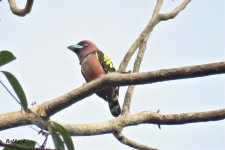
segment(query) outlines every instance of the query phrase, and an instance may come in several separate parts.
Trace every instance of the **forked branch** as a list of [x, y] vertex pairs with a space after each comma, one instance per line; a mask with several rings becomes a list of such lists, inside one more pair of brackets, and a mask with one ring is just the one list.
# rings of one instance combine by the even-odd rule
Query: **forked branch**
[[[135, 51], [139, 48], [139, 50], [134, 64], [133, 71], [134, 73], [139, 71], [141, 63], [142, 62], [146, 47], [147, 43], [153, 29], [160, 21], [165, 20], [171, 19], [178, 15], [178, 13], [182, 11], [188, 4], [191, 1], [189, 0], [185, 0], [175, 9], [169, 13], [165, 14], [160, 14], [160, 10], [163, 3], [163, 0], [157, 0], [157, 2], [151, 18], [148, 24], [141, 34], [139, 36], [137, 39], [130, 48], [122, 61], [118, 70], [118, 72], [122, 72], [125, 71], [128, 64]], [[133, 85], [128, 87], [125, 97], [122, 112], [122, 114], [130, 113], [130, 109], [131, 101], [135, 85], [134, 87]]]

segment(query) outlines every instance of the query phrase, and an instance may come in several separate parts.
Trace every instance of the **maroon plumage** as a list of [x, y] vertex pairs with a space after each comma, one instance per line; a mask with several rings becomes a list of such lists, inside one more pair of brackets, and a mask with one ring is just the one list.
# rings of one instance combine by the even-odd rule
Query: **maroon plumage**
[[[82, 74], [86, 81], [87, 82], [89, 82], [97, 78], [104, 76], [104, 75], [115, 71], [115, 69], [112, 62], [108, 56], [98, 49], [96, 45], [92, 42], [90, 41], [84, 40], [77, 43], [79, 44], [69, 46], [68, 49], [69, 49], [76, 53], [80, 61], [81, 69]], [[118, 100], [119, 91], [119, 87], [109, 87], [97, 92], [96, 93], [96, 94], [108, 102], [110, 110], [113, 116], [118, 117], [121, 113], [121, 111]]]

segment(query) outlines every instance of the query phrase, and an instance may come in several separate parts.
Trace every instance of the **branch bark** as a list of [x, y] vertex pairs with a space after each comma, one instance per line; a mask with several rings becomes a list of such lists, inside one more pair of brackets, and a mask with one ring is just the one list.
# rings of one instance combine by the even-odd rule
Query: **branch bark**
[[[144, 30], [137, 39], [128, 51], [121, 63], [118, 72], [123, 72], [125, 71], [128, 64], [135, 51], [139, 48], [139, 49], [133, 68], [133, 72], [135, 73], [139, 72], [141, 64], [145, 51], [147, 43], [153, 29], [160, 21], [165, 20], [171, 19], [173, 18], [187, 6], [190, 1], [191, 0], [184, 0], [183, 3], [174, 10], [172, 12], [165, 14], [161, 14], [159, 13], [162, 5], [163, 4], [163, 0], [157, 0], [157, 2], [151, 18], [150, 21]], [[135, 86], [131, 85], [132, 86], [129, 86], [125, 95], [125, 97], [122, 109], [122, 115], [129, 114], [130, 112], [131, 101]], [[126, 141], [126, 137], [123, 136], [120, 131], [120, 133], [114, 135], [118, 140], [118, 136], [123, 137], [121, 142], [132, 147], [139, 146], [138, 149], [150, 149], [148, 147], [138, 143], [134, 144], [135, 142], [128, 139]]]
[[123, 115], [116, 118], [115, 119], [104, 122], [92, 124], [63, 124], [59, 123], [62, 125], [72, 134], [70, 135], [83, 136], [105, 134], [112, 133], [116, 131], [121, 131], [124, 127], [137, 125], [141, 124], [170, 125], [175, 125], [193, 123], [210, 121], [214, 121], [221, 120], [225, 119], [225, 108], [221, 109], [211, 111], [199, 112], [195, 112], [176, 114], [163, 114], [155, 112], [142, 112], [137, 114], [131, 115]]
[[[31, 124], [35, 124], [36, 120], [40, 120], [39, 116], [43, 117], [44, 119], [48, 119], [49, 117], [71, 105], [85, 98], [92, 94], [96, 91], [107, 86], [119, 86], [134, 85], [152, 83], [167, 81], [172, 80], [192, 78], [218, 74], [225, 73], [225, 62], [214, 63], [201, 65], [182, 67], [178, 68], [166, 69], [162, 69], [160, 70], [141, 73], [125, 74], [115, 73], [109, 74], [101, 78], [95, 80], [75, 89], [68, 93], [52, 100], [47, 101], [35, 107], [31, 108], [32, 113], [26, 113], [22, 111], [17, 111], [4, 114], [0, 114], [0, 130], [8, 129], [14, 127], [26, 125]], [[156, 124], [163, 124], [161, 121]], [[123, 115], [123, 117], [128, 115]]]
[[134, 53], [138, 48], [142, 42], [146, 39], [147, 36], [151, 36], [150, 35], [154, 27], [161, 21], [163, 21], [171, 19], [177, 16], [191, 1], [192, 0], [185, 0], [176, 8], [172, 11], [168, 13], [164, 14], [161, 14], [159, 13], [162, 5], [163, 4], [163, 0], [157, 0], [157, 4], [156, 5], [151, 19], [148, 24], [136, 40], [132, 45], [127, 52], [125, 56], [121, 62], [120, 66], [119, 67], [118, 72], [123, 72], [125, 71], [130, 60]]
[[163, 14], [159, 14], [160, 20], [164, 21], [175, 18], [181, 11], [185, 9], [187, 5], [192, 1], [190, 0], [184, 0], [179, 6], [172, 11], [168, 13]]
[[15, 0], [8, 0], [10, 7], [10, 8], [13, 13], [14, 14], [20, 16], [24, 16], [28, 14], [28, 12], [29, 14], [31, 10], [33, 5], [34, 0], [27, 0], [25, 7], [22, 9], [18, 8], [16, 4]]
[[147, 150], [157, 150], [154, 148], [152, 148], [142, 144], [136, 142], [126, 137], [120, 132], [114, 132], [113, 135], [122, 143], [136, 149]]
[[[139, 50], [134, 64], [133, 71], [135, 73], [139, 72], [142, 60], [143, 60], [144, 55], [146, 47], [146, 46], [149, 36], [146, 37], [146, 38], [141, 44], [139, 48]], [[130, 113], [130, 109], [131, 101], [135, 86], [133, 85], [132, 85], [128, 87], [125, 97], [122, 111], [122, 114]]]
[[179, 68], [163, 69], [155, 71], [152, 71], [141, 73], [124, 74], [118, 73], [112, 73], [104, 76], [75, 89], [68, 93], [62, 96], [46, 102], [42, 104], [41, 105], [38, 109], [39, 114], [40, 114], [44, 117], [49, 117], [69, 106], [87, 97], [96, 92], [96, 91], [109, 86], [121, 86], [134, 85], [152, 83], [167, 81], [172, 80], [192, 78], [206, 76], [210, 75], [217, 74], [225, 73], [225, 62], [217, 62], [219, 63], [214, 63], [201, 65], [182, 67]]
[[[112, 133], [116, 131], [121, 131], [124, 127], [137, 125], [140, 124], [147, 124], [174, 125], [192, 123], [202, 122], [209, 121], [215, 121], [225, 119], [225, 108], [221, 109], [202, 112], [196, 112], [177, 114], [163, 114], [155, 112], [143, 112], [136, 114], [132, 115], [128, 114], [129, 115], [123, 115], [111, 120], [103, 122], [91, 124], [68, 124], [58, 123], [64, 126], [71, 134], [71, 135], [80, 136], [84, 136], [104, 134]], [[6, 129], [12, 128], [13, 127], [22, 126], [30, 124], [35, 124], [36, 120], [36, 115], [32, 113], [30, 113], [28, 117], [26, 113], [19, 111], [17, 111], [10, 114], [4, 114], [0, 115], [0, 131]], [[7, 122], [11, 119], [14, 121], [9, 122]], [[10, 118], [10, 119], [6, 119], [4, 118]]]

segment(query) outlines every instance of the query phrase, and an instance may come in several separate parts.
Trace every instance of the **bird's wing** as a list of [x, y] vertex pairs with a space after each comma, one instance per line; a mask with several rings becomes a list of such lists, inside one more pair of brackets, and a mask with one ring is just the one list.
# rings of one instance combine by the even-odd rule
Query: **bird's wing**
[[83, 70], [81, 68], [81, 72], [86, 82], [88, 82], [88, 80], [85, 76]]
[[95, 54], [100, 63], [102, 67], [105, 72], [105, 74], [107, 74], [111, 72], [115, 72], [116, 71], [112, 62], [108, 55], [107, 55], [101, 51], [96, 51], [96, 52]]

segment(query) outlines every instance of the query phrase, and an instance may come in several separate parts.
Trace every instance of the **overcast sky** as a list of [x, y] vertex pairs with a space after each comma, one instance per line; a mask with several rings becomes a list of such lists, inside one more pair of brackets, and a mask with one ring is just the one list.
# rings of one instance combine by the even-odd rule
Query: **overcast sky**
[[[92, 40], [99, 48], [110, 56], [117, 68], [126, 52], [147, 24], [151, 16], [156, 1], [134, 0], [115, 0], [111, 1], [97, 0], [92, 1], [82, 0], [69, 0], [65, 1], [59, 0], [35, 1], [31, 13], [25, 17], [18, 17], [12, 14], [9, 8], [7, 0], [0, 2], [0, 50], [10, 50], [17, 57], [15, 61], [1, 68], [14, 74], [23, 86], [30, 105], [33, 101], [39, 104], [63, 94], [82, 85], [85, 81], [80, 72], [80, 66], [77, 56], [66, 48], [69, 44], [74, 44], [84, 39]], [[141, 68], [142, 72], [146, 71], [216, 62], [225, 60], [225, 6], [223, 0], [214, 1], [210, 0], [198, 0], [190, 3], [175, 19], [158, 24], [154, 29], [149, 41]], [[216, 75], [200, 78], [181, 80], [137, 86], [132, 101], [131, 110], [132, 114], [144, 111], [155, 111], [160, 108], [161, 113], [180, 113], [198, 111], [204, 111], [225, 108], [225, 75]], [[225, 150], [225, 120], [221, 121], [171, 126], [162, 126], [160, 131], [156, 125], [142, 125], [124, 128], [123, 133], [128, 137], [139, 142], [162, 150], [175, 149], [190, 150], [188, 149]], [[51, 119], [65, 123], [91, 123], [105, 121], [113, 118], [110, 113], [107, 103], [95, 95], [93, 95], [54, 115]], [[132, 149], [117, 141], [111, 134], [87, 137], [74, 137], [73, 140], [77, 150], [99, 149]], [[0, 139], [33, 139], [41, 143], [45, 139], [28, 127], [21, 127], [0, 132]], [[21, 109], [20, 107], [5, 90], [1, 85], [0, 88], [0, 114]], [[179, 0], [168, 0], [163, 5], [161, 12], [168, 12], [179, 4]], [[120, 102], [122, 105], [126, 87], [122, 87], [120, 91]], [[53, 148], [51, 138], [46, 146]], [[23, 7], [24, 1], [19, 1], [18, 5]], [[1, 74], [0, 79], [9, 86]], [[128, 70], [133, 67], [129, 66]]]

